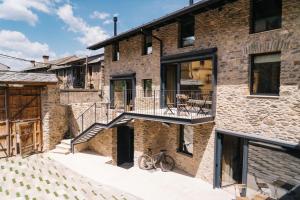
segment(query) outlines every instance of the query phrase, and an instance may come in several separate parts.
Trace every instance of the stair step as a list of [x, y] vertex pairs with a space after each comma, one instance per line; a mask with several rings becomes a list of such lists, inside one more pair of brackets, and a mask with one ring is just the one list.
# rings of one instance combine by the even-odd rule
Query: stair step
[[65, 139], [61, 141], [61, 144], [65, 144], [70, 145], [72, 140], [73, 139]]
[[69, 144], [65, 144], [61, 143], [61, 144], [56, 145], [56, 149], [69, 150], [71, 149], [71, 146]]
[[70, 152], [70, 150], [56, 149], [54, 149], [50, 151], [51, 153], [64, 154], [69, 154]]

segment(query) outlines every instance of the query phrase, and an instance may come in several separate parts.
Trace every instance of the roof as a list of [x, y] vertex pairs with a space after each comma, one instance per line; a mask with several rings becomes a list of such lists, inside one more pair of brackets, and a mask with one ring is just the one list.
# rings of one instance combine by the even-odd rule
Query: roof
[[23, 71], [29, 71], [39, 69], [47, 69], [51, 67], [53, 65], [65, 65], [65, 64], [74, 60], [78, 59], [78, 57], [74, 55], [70, 56], [69, 56], [62, 58], [58, 59], [49, 61], [48, 63], [36, 63], [36, 65], [34, 66], [29, 67], [24, 69]]
[[[96, 54], [98, 55], [89, 56], [88, 58], [84, 57], [77, 57], [68, 61], [69, 62], [64, 62], [64, 65], [55, 65], [51, 66], [51, 68], [47, 71], [52, 71], [62, 69], [70, 68], [70, 67], [86, 65], [86, 59], [88, 59], [88, 65], [91, 64], [95, 64], [104, 61], [104, 54]], [[75, 65], [73, 64], [77, 63], [80, 62], [82, 63], [79, 65]]]
[[10, 67], [4, 64], [0, 63], [0, 71], [9, 71], [10, 69]]
[[238, 1], [236, 0], [203, 0], [201, 1], [196, 3], [192, 5], [188, 6], [176, 11], [159, 18], [154, 20], [150, 22], [129, 30], [118, 35], [90, 46], [86, 48], [92, 50], [96, 50], [105, 47], [105, 46], [113, 43], [114, 42], [139, 34], [143, 31], [146, 30], [150, 30], [158, 28], [176, 21], [179, 19], [177, 18], [183, 17], [187, 15], [194, 15], [198, 13], [204, 12], [209, 10], [214, 9], [231, 2]]
[[11, 71], [7, 72], [0, 72], [0, 83], [13, 84], [55, 84], [59, 81], [58, 80], [55, 74], [50, 74], [36, 73], [32, 73], [16, 72]]

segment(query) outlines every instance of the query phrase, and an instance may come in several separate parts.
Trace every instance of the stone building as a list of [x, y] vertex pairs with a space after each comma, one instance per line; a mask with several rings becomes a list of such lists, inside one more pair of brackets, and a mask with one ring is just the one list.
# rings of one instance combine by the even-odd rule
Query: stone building
[[12, 72], [0, 72], [0, 158], [18, 155], [20, 154], [24, 156], [34, 153], [46, 151], [53, 149], [63, 138], [65, 133], [68, 131], [68, 126], [67, 107], [60, 105], [58, 85], [56, 76], [53, 74], [31, 73]]
[[[80, 133], [71, 143], [78, 149], [90, 148], [102, 155], [111, 157], [114, 164], [119, 165], [130, 161], [136, 164], [139, 156], [151, 149], [155, 153], [162, 149], [166, 149], [176, 162], [176, 167], [191, 175], [207, 181], [217, 187], [227, 188], [237, 184], [245, 184], [248, 189], [242, 191], [242, 195], [254, 195], [261, 190], [259, 183], [265, 183], [270, 191], [263, 194], [276, 198], [288, 198], [299, 191], [300, 172], [295, 163], [299, 163], [300, 155], [299, 145], [300, 137], [300, 94], [299, 90], [300, 74], [300, 2], [296, 0], [210, 0], [201, 1], [145, 24], [88, 47], [93, 50], [104, 48], [105, 66], [103, 95], [105, 103], [92, 105], [81, 117], [86, 122], [80, 124]], [[272, 151], [288, 160], [282, 162], [270, 157]], [[280, 174], [271, 172], [280, 170]], [[273, 170], [266, 170], [269, 166]]]

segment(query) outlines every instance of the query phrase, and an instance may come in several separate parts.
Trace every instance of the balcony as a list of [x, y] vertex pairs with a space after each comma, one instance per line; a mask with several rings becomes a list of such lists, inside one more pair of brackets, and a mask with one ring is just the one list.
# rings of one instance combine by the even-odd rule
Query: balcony
[[80, 132], [88, 128], [95, 123], [107, 126], [115, 121], [115, 119], [122, 117], [128, 119], [140, 119], [165, 122], [168, 123], [191, 124], [198, 124], [213, 121], [213, 100], [211, 91], [181, 91], [178, 93], [175, 91], [155, 90], [151, 91], [135, 90], [115, 90], [111, 95], [110, 100], [94, 104], [81, 115], [77, 120]]

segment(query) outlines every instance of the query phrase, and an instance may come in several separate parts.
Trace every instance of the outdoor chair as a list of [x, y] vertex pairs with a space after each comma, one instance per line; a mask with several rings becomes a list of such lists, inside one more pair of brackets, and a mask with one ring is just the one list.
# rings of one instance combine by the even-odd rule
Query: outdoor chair
[[177, 114], [180, 115], [180, 112], [183, 111], [187, 113], [188, 115], [189, 113], [189, 112], [187, 108], [188, 104], [189, 97], [183, 94], [178, 94], [176, 95], [177, 103]]

